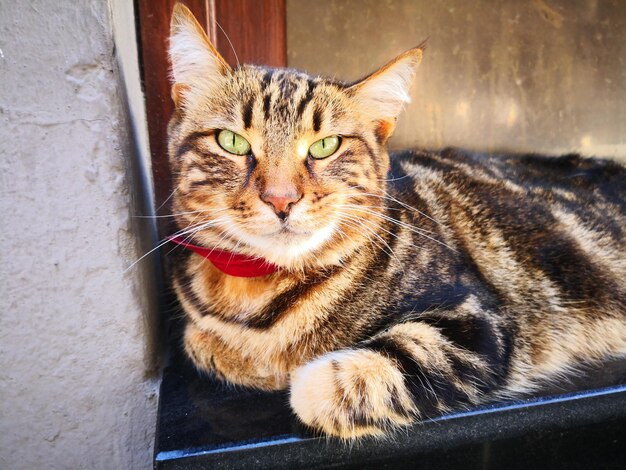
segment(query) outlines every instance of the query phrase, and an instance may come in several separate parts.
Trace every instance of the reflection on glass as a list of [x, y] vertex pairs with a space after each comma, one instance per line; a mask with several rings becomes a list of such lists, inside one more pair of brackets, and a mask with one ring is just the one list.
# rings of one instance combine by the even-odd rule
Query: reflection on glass
[[428, 47], [413, 89], [413, 102], [401, 118], [391, 148], [415, 146], [430, 148], [457, 146], [480, 150], [501, 150], [558, 153], [576, 151], [586, 154], [626, 159], [626, 1], [583, 0], [575, 2], [567, 0], [440, 1], [322, 0], [287, 0], [288, 66], [352, 81], [366, 74], [401, 52], [428, 38]]

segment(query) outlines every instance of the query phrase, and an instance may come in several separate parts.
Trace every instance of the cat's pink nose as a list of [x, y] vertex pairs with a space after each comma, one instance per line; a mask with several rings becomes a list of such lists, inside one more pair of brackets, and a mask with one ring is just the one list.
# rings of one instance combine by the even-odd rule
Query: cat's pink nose
[[294, 190], [294, 191], [283, 192], [277, 193], [278, 192], [265, 191], [261, 196], [262, 200], [273, 208], [279, 218], [283, 220], [287, 217], [293, 205], [299, 201], [302, 197], [302, 194]]

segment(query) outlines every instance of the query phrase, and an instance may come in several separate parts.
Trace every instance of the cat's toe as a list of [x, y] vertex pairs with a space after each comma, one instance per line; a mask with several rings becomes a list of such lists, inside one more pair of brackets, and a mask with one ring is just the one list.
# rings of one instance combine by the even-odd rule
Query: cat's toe
[[413, 421], [414, 407], [405, 386], [402, 374], [391, 360], [375, 352], [364, 349], [342, 351], [327, 354], [297, 369], [292, 373], [291, 384], [291, 406], [300, 419], [307, 425], [328, 434], [348, 439], [369, 435], [381, 436], [390, 428], [409, 424]]

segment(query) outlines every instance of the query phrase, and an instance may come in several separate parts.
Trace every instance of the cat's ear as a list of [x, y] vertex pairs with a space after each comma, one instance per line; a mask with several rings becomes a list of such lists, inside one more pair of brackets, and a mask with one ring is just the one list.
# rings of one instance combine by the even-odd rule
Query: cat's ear
[[177, 108], [181, 103], [185, 91], [197, 87], [209, 84], [216, 81], [232, 72], [230, 67], [217, 51], [196, 19], [188, 8], [180, 3], [176, 3], [173, 9], [170, 26], [169, 49], [169, 56], [171, 64], [172, 96]]
[[390, 137], [394, 129], [396, 120], [404, 105], [410, 102], [410, 89], [417, 67], [421, 61], [425, 47], [425, 43], [422, 44], [401, 54], [378, 70], [350, 87], [351, 92], [364, 111], [375, 120], [380, 122], [377, 131], [378, 139], [384, 142]]

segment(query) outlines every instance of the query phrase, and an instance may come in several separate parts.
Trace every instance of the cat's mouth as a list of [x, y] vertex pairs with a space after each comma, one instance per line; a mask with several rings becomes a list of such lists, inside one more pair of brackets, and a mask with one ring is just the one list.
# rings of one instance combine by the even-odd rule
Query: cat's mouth
[[312, 232], [308, 230], [295, 229], [294, 227], [289, 225], [288, 223], [284, 223], [279, 229], [269, 233], [263, 235], [269, 237], [308, 237], [312, 236]]

